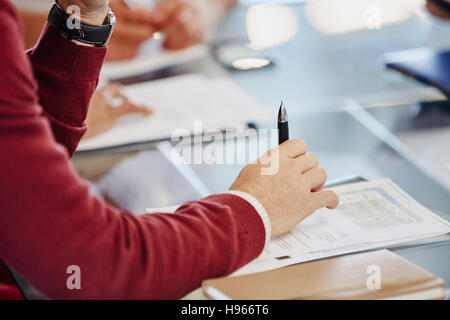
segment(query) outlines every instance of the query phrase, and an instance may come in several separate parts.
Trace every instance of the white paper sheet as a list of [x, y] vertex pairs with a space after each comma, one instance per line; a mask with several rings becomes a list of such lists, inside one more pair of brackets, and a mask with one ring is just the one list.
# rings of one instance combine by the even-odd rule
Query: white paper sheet
[[340, 197], [340, 204], [336, 210], [321, 209], [317, 211], [286, 234], [271, 240], [261, 255], [256, 259], [236, 272], [232, 276], [265, 271], [297, 263], [348, 253], [371, 249], [434, 236], [450, 232], [450, 223], [436, 215], [421, 205], [390, 180], [379, 180], [375, 181], [355, 183], [332, 188]]
[[[373, 181], [348, 184], [332, 188], [340, 197], [340, 204], [336, 210], [322, 209], [318, 210], [286, 234], [271, 240], [261, 255], [250, 263], [230, 275], [235, 276], [271, 270], [298, 263], [329, 257], [404, 243], [409, 243], [421, 239], [433, 238], [450, 232], [450, 223], [425, 208], [389, 179], [382, 179]], [[175, 206], [170, 208], [165, 208], [164, 212], [173, 211], [179, 207]], [[157, 209], [148, 209], [149, 213], [159, 212]]]
[[133, 102], [153, 109], [154, 113], [149, 117], [128, 115], [119, 120], [113, 128], [97, 136], [82, 141], [77, 150], [89, 150], [157, 139], [170, 138], [175, 130], [182, 130], [194, 133], [194, 122], [201, 121], [202, 130], [233, 128], [241, 128], [249, 122], [265, 120], [269, 115], [267, 110], [263, 108], [228, 78], [207, 78], [203, 76], [191, 74], [143, 83], [124, 87], [124, 92]]

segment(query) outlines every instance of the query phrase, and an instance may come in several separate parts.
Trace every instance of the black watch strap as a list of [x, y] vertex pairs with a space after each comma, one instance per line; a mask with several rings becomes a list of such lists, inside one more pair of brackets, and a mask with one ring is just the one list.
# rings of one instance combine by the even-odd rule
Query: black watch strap
[[[60, 5], [56, 1], [49, 13], [48, 20], [49, 24], [65, 37], [71, 40], [76, 40], [80, 42], [97, 46], [105, 46], [108, 42], [114, 28], [115, 21], [109, 21], [105, 24], [100, 26], [96, 26], [85, 24], [77, 20], [75, 24], [74, 21], [69, 21], [70, 15], [66, 13]], [[112, 20], [108, 16], [106, 20]], [[113, 16], [111, 12], [109, 14]]]

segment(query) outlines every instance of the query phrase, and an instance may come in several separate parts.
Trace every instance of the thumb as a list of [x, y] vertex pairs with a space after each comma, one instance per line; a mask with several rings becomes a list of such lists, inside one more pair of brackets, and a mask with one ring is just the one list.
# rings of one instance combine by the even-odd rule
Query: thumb
[[330, 209], [334, 209], [338, 206], [339, 202], [339, 198], [336, 194], [336, 193], [330, 190], [322, 190], [324, 191], [314, 192], [312, 193], [315, 201], [316, 207], [319, 208], [326, 207]]

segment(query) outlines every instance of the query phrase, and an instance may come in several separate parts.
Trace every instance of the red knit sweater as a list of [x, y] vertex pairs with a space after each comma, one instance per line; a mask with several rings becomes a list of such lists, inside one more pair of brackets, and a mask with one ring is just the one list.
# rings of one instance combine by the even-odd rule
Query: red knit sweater
[[[8, 0], [0, 0], [0, 169], [2, 173], [0, 181], [0, 258], [34, 286], [50, 298], [69, 299], [111, 299], [170, 299], [182, 296], [199, 286], [203, 279], [226, 275], [258, 256], [265, 243], [265, 230], [260, 216], [248, 202], [239, 197], [228, 194], [214, 195], [197, 202], [186, 203], [174, 215], [158, 214], [137, 216], [107, 205], [100, 199], [90, 195], [88, 184], [78, 176], [69, 159], [86, 129], [84, 123], [90, 98], [96, 86], [106, 49], [78, 46], [47, 26], [35, 48], [25, 55], [17, 14]], [[78, 265], [81, 270], [81, 289], [68, 290], [66, 283], [69, 276], [66, 272], [69, 265]], [[11, 292], [11, 288], [0, 284], [0, 295]]]

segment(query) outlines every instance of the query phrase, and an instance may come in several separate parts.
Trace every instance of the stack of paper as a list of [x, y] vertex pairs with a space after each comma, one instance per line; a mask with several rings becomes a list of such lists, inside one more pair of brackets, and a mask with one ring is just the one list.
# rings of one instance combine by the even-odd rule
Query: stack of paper
[[[450, 223], [427, 209], [420, 204], [389, 179], [366, 182], [359, 182], [331, 188], [340, 196], [340, 203], [337, 209], [331, 210], [325, 208], [318, 210], [287, 233], [271, 240], [260, 256], [245, 266], [235, 272], [231, 276], [243, 275], [275, 269], [294, 264], [339, 255], [388, 246], [442, 235], [450, 232]], [[165, 213], [175, 212], [178, 206], [163, 208]], [[149, 213], [162, 212], [157, 209], [148, 209]], [[200, 298], [197, 290], [195, 297]]]
[[240, 275], [264, 271], [302, 262], [348, 253], [371, 249], [439, 235], [450, 232], [450, 223], [436, 215], [421, 205], [390, 180], [379, 180], [375, 181], [355, 183], [331, 188], [340, 196], [340, 204], [336, 210], [322, 209], [318, 210], [286, 234], [271, 240], [266, 248], [259, 257], [233, 274]]
[[268, 116], [267, 110], [263, 108], [228, 78], [207, 78], [203, 76], [191, 74], [128, 86], [124, 87], [124, 92], [130, 100], [137, 104], [147, 106], [155, 111], [150, 117], [125, 118], [121, 120], [111, 129], [97, 136], [82, 141], [79, 146], [78, 151], [96, 149], [152, 140], [169, 138], [176, 132], [198, 133], [198, 129], [204, 131], [216, 129], [240, 128], [250, 122], [266, 120]]

